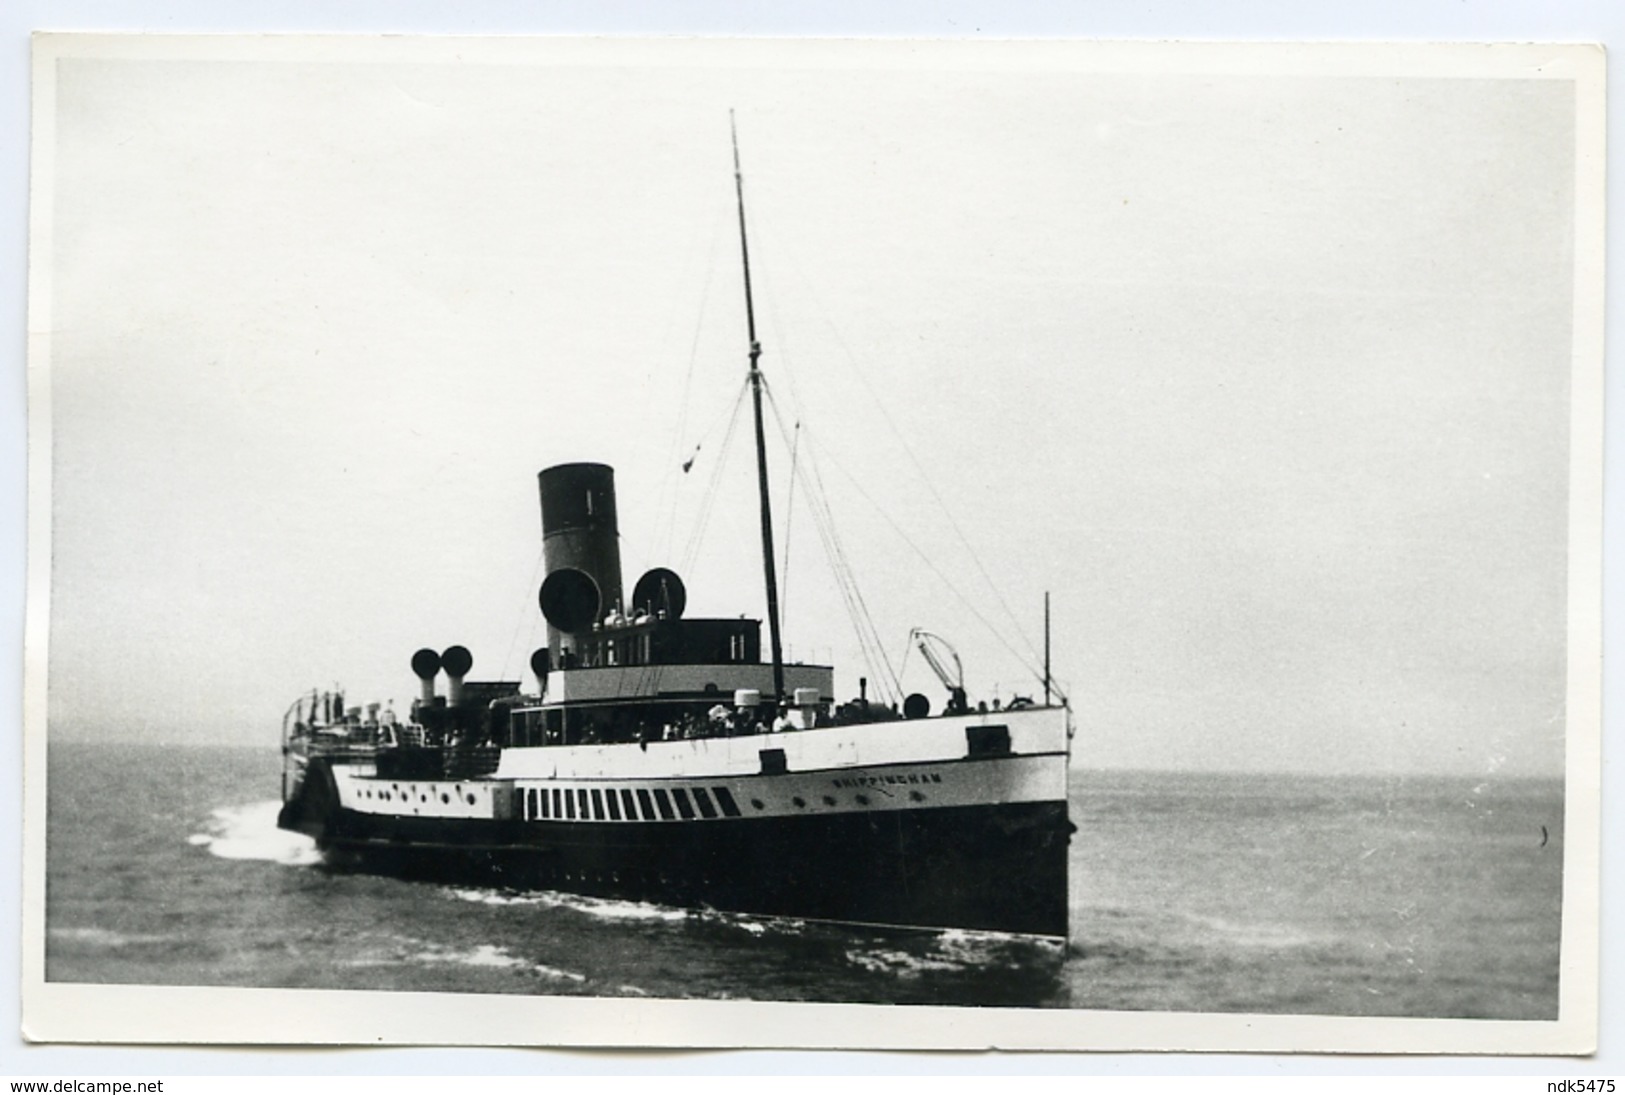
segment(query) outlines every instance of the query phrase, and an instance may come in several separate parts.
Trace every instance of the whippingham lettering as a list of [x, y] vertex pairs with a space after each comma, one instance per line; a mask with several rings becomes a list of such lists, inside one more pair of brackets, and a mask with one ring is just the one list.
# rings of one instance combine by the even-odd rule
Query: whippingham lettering
[[909, 773], [851, 778], [839, 778], [831, 780], [836, 789], [849, 789], [887, 785], [907, 785], [933, 783], [940, 784], [942, 780], [941, 774], [929, 773]]

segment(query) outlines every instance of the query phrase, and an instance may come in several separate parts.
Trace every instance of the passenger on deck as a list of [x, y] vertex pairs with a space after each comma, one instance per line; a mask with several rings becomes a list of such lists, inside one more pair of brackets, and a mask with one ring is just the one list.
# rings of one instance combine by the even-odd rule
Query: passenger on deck
[[785, 706], [780, 706], [776, 717], [770, 730], [775, 733], [787, 732], [797, 728], [795, 723], [792, 719], [789, 708]]

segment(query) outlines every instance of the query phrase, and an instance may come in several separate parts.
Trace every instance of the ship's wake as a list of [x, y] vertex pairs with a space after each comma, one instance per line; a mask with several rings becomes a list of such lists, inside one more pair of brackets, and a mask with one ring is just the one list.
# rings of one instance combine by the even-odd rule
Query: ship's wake
[[834, 971], [842, 967], [862, 978], [917, 985], [921, 991], [938, 982], [969, 978], [1011, 979], [1018, 984], [1017, 997], [1035, 977], [1053, 976], [1068, 952], [1065, 941], [990, 931], [906, 929], [676, 907], [548, 891], [518, 891], [472, 887], [445, 887], [444, 892], [453, 899], [495, 908], [536, 907], [564, 910], [604, 923], [646, 923], [717, 937], [730, 935], [763, 955], [782, 951]]
[[311, 837], [277, 828], [276, 821], [282, 803], [273, 800], [215, 809], [206, 823], [206, 831], [188, 836], [188, 843], [205, 849], [211, 854], [224, 859], [264, 861], [291, 866], [307, 866], [320, 862], [321, 855]]
[[1060, 940], [987, 931], [947, 930], [910, 936], [877, 937], [847, 948], [844, 952], [845, 962], [865, 971], [907, 980], [936, 975], [978, 971], [1032, 969], [1054, 964], [1064, 959], [1067, 944]]
[[456, 965], [528, 973], [549, 980], [582, 983], [588, 980], [584, 974], [542, 964], [515, 955], [503, 947], [491, 944], [480, 944], [464, 949], [414, 939], [404, 941], [411, 945], [410, 961], [424, 965]]
[[682, 921], [691, 915], [689, 910], [639, 902], [602, 898], [551, 891], [534, 891], [518, 892], [472, 887], [448, 887], [445, 892], [459, 900], [490, 906], [537, 906], [570, 910], [595, 919], [610, 921]]

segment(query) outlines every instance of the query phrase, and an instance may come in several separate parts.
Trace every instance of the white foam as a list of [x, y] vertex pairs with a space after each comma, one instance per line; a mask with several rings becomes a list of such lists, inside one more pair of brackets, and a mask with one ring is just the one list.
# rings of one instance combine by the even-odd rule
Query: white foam
[[50, 928], [47, 934], [54, 939], [94, 946], [113, 948], [136, 944], [173, 942], [173, 938], [148, 934], [127, 934], [96, 927], [81, 927], [77, 928]]
[[274, 800], [224, 808], [213, 811], [208, 824], [208, 832], [188, 836], [188, 844], [205, 848], [213, 855], [225, 859], [263, 861], [292, 866], [307, 866], [320, 861], [321, 855], [312, 839], [305, 835], [278, 829], [275, 823], [282, 804]]
[[526, 895], [479, 889], [450, 887], [446, 891], [449, 895], [463, 901], [491, 906], [532, 905], [539, 903], [535, 895]]
[[588, 897], [579, 895], [549, 894], [543, 895], [559, 907], [568, 908], [598, 918], [613, 920], [637, 920], [682, 921], [691, 914], [686, 910], [645, 903]]
[[955, 970], [965, 968], [966, 963], [949, 958], [915, 955], [893, 950], [853, 950], [845, 951], [845, 959], [858, 967], [877, 973], [890, 973], [904, 979], [917, 977], [927, 972]]
[[450, 964], [484, 968], [522, 970], [555, 980], [566, 980], [578, 983], [586, 982], [586, 975], [529, 961], [512, 954], [504, 948], [491, 944], [481, 944], [463, 952], [433, 944], [428, 944], [412, 941], [424, 949], [411, 956], [412, 960], [427, 964]]
[[808, 926], [806, 921], [794, 918], [706, 909], [690, 914], [699, 919], [744, 932], [754, 936], [794, 936], [803, 934]]
[[523, 894], [481, 889], [452, 887], [446, 891], [457, 899], [490, 906], [531, 905], [569, 909], [592, 917], [610, 920], [641, 920], [680, 921], [691, 915], [687, 910], [636, 902], [608, 899], [546, 891]]

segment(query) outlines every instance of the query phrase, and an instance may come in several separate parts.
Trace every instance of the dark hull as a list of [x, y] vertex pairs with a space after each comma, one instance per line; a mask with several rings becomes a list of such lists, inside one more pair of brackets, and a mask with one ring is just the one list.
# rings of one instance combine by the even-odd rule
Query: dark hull
[[305, 794], [283, 810], [282, 825], [308, 832], [362, 869], [404, 877], [539, 889], [764, 915], [927, 928], [958, 928], [1063, 937], [1067, 934], [1067, 850], [1070, 827], [1064, 802], [1050, 802], [751, 819], [695, 824], [496, 821], [389, 816], [354, 812], [320, 801], [325, 773], [306, 781]]

